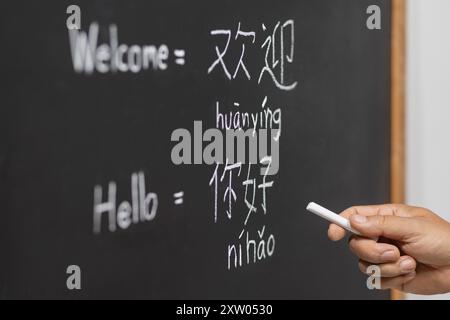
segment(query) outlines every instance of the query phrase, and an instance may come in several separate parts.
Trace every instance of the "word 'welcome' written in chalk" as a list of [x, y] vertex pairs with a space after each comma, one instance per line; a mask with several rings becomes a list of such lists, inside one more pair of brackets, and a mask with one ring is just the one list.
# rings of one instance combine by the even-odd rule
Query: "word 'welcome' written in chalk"
[[[129, 72], [136, 73], [150, 69], [155, 70], [165, 70], [168, 68], [170, 51], [167, 45], [163, 44], [158, 46], [154, 45], [128, 45], [119, 43], [117, 26], [113, 24], [109, 26], [109, 43], [105, 43], [99, 44], [99, 25], [95, 22], [90, 25], [88, 35], [85, 31], [69, 30], [69, 36], [72, 60], [73, 65], [75, 72], [80, 73], [92, 74], [94, 70], [100, 73], [106, 73]], [[185, 64], [185, 50], [179, 49], [174, 49], [175, 64], [182, 66]]]

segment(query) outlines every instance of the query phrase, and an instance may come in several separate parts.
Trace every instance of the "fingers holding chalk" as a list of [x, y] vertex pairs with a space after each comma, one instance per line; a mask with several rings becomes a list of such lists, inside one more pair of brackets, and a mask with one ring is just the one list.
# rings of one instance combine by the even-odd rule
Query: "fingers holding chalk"
[[313, 202], [310, 202], [306, 208], [309, 212], [313, 213], [322, 218], [337, 225], [346, 230], [352, 232], [352, 233], [357, 235], [361, 235], [358, 231], [352, 228], [350, 223], [349, 220], [344, 217], [339, 215]]
[[[356, 206], [350, 207], [341, 212], [339, 215], [349, 220], [351, 216], [355, 216], [357, 220], [358, 219], [362, 219], [362, 217], [371, 216], [375, 215], [380, 214], [380, 207], [384, 212], [389, 208], [382, 208], [386, 205], [381, 206]], [[330, 240], [334, 241], [338, 241], [344, 238], [346, 234], [346, 230], [338, 225], [333, 223], [331, 223], [328, 230], [328, 236]]]
[[369, 222], [374, 220], [374, 218], [378, 218], [386, 220], [385, 216], [390, 216], [389, 219], [394, 220], [399, 218], [395, 216], [395, 209], [391, 205], [371, 206], [359, 206], [351, 207], [345, 210], [339, 215], [311, 201], [305, 209], [332, 223], [329, 227], [328, 231], [328, 235], [331, 240], [337, 241], [343, 238], [346, 234], [345, 230], [359, 236], [364, 236], [373, 239], [377, 241], [379, 236], [384, 234], [377, 228], [370, 228]]
[[328, 229], [328, 235], [329, 239], [336, 242], [344, 238], [346, 234], [346, 230], [342, 228], [335, 224], [331, 223]]
[[[333, 223], [331, 223], [328, 230], [328, 236], [330, 240], [334, 241], [338, 241], [344, 238], [346, 234], [346, 230], [338, 225]], [[353, 215], [358, 215], [360, 210], [358, 209], [361, 207], [350, 207], [343, 211], [339, 214], [340, 216], [345, 218], [348, 219]], [[365, 209], [362, 214], [368, 214], [368, 213]], [[368, 212], [371, 213], [373, 212]]]

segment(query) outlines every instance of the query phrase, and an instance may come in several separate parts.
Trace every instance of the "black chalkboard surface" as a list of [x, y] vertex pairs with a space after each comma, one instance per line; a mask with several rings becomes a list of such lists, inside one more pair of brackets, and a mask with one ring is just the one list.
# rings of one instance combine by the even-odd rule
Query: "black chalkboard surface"
[[[355, 258], [349, 253], [346, 243], [331, 243], [326, 236], [327, 224], [304, 210], [310, 200], [338, 211], [355, 204], [389, 202], [390, 90], [390, 1], [337, 0], [163, 1], [89, 1], [9, 1], [1, 4], [1, 62], [2, 78], [0, 167], [2, 211], [1, 298], [192, 298], [209, 299], [388, 298], [389, 293], [368, 290]], [[200, 151], [207, 145], [200, 134], [211, 128], [253, 128], [257, 118], [257, 128], [278, 129], [279, 169], [275, 175], [261, 175], [261, 164], [207, 164]], [[192, 134], [192, 154], [181, 153], [196, 164], [176, 164], [171, 154], [177, 142], [170, 139], [178, 128]], [[81, 10], [81, 30], [68, 31], [66, 8], [75, 3]], [[369, 30], [366, 25], [368, 5], [381, 7], [382, 30]], [[79, 266], [81, 290], [67, 288], [74, 284], [69, 266]]]

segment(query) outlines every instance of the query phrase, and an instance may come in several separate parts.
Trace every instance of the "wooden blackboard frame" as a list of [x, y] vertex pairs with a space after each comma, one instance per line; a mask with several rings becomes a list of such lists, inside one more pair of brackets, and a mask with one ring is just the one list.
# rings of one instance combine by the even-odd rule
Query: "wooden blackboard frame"
[[[405, 199], [405, 20], [405, 0], [392, 0], [391, 51], [391, 161], [391, 202], [396, 203], [403, 203]], [[391, 290], [391, 300], [400, 300], [404, 299], [404, 293], [396, 290]]]

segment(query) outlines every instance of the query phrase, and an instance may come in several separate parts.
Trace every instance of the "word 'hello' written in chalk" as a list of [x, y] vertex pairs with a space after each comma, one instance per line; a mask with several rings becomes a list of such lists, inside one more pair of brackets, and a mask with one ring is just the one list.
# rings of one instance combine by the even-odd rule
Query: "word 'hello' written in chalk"
[[[117, 191], [117, 184], [113, 181], [109, 182], [107, 200], [103, 203], [103, 188], [99, 185], [95, 186], [94, 191], [93, 229], [94, 234], [99, 234], [101, 231], [103, 214], [107, 212], [108, 222], [108, 228], [110, 232], [116, 232], [117, 226], [121, 229], [128, 229], [130, 225], [153, 220], [156, 215], [158, 207], [158, 198], [157, 194], [152, 192], [146, 194], [145, 185], [145, 177], [143, 172], [131, 174], [131, 203], [128, 201], [121, 202], [118, 207], [116, 205], [117, 199], [116, 195]], [[177, 195], [178, 198], [183, 195]]]

